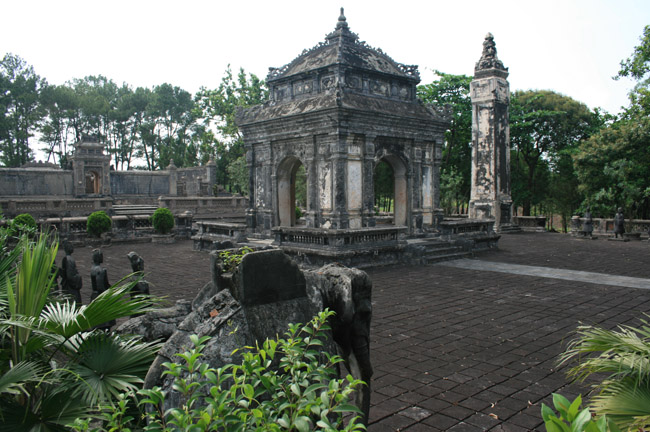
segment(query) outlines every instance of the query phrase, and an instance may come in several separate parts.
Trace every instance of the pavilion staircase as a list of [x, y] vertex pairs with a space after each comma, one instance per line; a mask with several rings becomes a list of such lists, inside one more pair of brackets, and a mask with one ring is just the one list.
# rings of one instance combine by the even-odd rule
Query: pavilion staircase
[[455, 245], [451, 242], [433, 238], [425, 238], [423, 239], [417, 239], [414, 243], [409, 242], [409, 245], [417, 246], [422, 252], [422, 264], [433, 264], [439, 262], [464, 258], [470, 258], [473, 256], [473, 252], [467, 250], [461, 246]]
[[112, 205], [113, 214], [117, 216], [122, 215], [130, 216], [139, 215], [152, 215], [158, 207], [157, 205]]

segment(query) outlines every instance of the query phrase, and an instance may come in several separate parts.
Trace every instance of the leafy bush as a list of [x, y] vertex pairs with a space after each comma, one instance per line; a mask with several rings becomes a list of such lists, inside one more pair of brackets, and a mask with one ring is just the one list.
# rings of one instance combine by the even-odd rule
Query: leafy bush
[[541, 410], [547, 432], [620, 432], [617, 426], [603, 415], [598, 420], [594, 420], [590, 411], [588, 408], [581, 409], [582, 399], [580, 395], [572, 402], [558, 394], [553, 394], [553, 403], [560, 416], [558, 417], [552, 409], [543, 403]]
[[[292, 431], [305, 432], [317, 430], [330, 431], [351, 431], [364, 429], [351, 414], [360, 414], [360, 410], [349, 403], [354, 391], [363, 384], [349, 375], [344, 379], [337, 379], [334, 367], [343, 360], [338, 356], [332, 356], [322, 349], [328, 319], [333, 313], [325, 310], [305, 325], [291, 324], [284, 339], [266, 340], [261, 347], [249, 348], [242, 355], [243, 359], [240, 365], [229, 364], [216, 370], [200, 360], [208, 337], [191, 336], [194, 347], [178, 356], [183, 363], [165, 363], [165, 374], [174, 378], [174, 389], [182, 394], [183, 406], [164, 410], [165, 392], [158, 387], [138, 391], [133, 397], [148, 420], [146, 430], [165, 431], [187, 430], [206, 431]], [[128, 417], [126, 404], [121, 402], [104, 410], [107, 430], [126, 430], [133, 420]], [[77, 420], [75, 427], [77, 431], [88, 431], [89, 421]]]
[[576, 359], [578, 364], [569, 370], [569, 377], [575, 380], [581, 381], [594, 374], [601, 380], [594, 388], [599, 392], [590, 399], [589, 407], [599, 416], [605, 415], [621, 429], [637, 431], [650, 428], [650, 325], [644, 320], [640, 320], [643, 324], [640, 328], [629, 326], [619, 326], [617, 330], [609, 330], [594, 326], [580, 326], [577, 331], [577, 335], [560, 358], [560, 364], [564, 364]]
[[16, 216], [13, 220], [13, 224], [18, 227], [22, 227], [23, 226], [28, 228], [35, 229], [36, 227], [36, 222], [32, 215], [28, 213], [24, 213]]
[[222, 262], [222, 267], [224, 272], [232, 272], [240, 264], [242, 260], [244, 255], [254, 251], [249, 247], [246, 246], [235, 252], [231, 250], [225, 250], [219, 253], [219, 257]]
[[103, 233], [110, 231], [112, 225], [112, 221], [108, 215], [103, 211], [98, 211], [93, 213], [88, 217], [87, 222], [87, 232], [90, 236], [98, 238]]
[[162, 234], [168, 234], [174, 226], [174, 219], [173, 215], [169, 209], [165, 208], [158, 208], [151, 217], [152, 222], [154, 230]]
[[[95, 419], [97, 404], [111, 404], [116, 395], [135, 389], [141, 384], [159, 346], [94, 330], [94, 328], [110, 320], [145, 312], [150, 309], [151, 299], [138, 297], [133, 299], [127, 295], [136, 281], [110, 288], [88, 305], [81, 306], [70, 301], [62, 302], [49, 295], [56, 277], [51, 271], [58, 248], [56, 240], [42, 234], [34, 240], [22, 235], [17, 247], [0, 259], [0, 430], [59, 431], [69, 430], [64, 426], [79, 417]], [[0, 231], [0, 244], [5, 240]]]

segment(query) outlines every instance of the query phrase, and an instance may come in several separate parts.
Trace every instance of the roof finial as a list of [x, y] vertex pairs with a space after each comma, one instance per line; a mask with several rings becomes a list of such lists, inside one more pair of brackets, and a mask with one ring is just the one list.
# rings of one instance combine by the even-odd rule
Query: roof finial
[[345, 28], [347, 29], [348, 25], [347, 26], [346, 18], [344, 14], [344, 9], [342, 6], [340, 9], [340, 16], [339, 16], [337, 24], [336, 29]]

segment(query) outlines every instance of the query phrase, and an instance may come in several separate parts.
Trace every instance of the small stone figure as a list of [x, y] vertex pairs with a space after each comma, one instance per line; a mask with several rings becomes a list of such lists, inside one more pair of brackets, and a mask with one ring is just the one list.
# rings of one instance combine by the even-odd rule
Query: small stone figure
[[[92, 256], [93, 262], [91, 269], [91, 276], [92, 290], [91, 301], [98, 297], [102, 293], [111, 287], [107, 276], [107, 269], [101, 266], [103, 260], [103, 252], [99, 249], [95, 249]], [[114, 319], [96, 327], [99, 329], [108, 331], [116, 322]]]
[[590, 207], [587, 207], [584, 216], [584, 222], [582, 230], [583, 231], [585, 236], [587, 236], [592, 237], [593, 231], [593, 223], [592, 216], [590, 212]]
[[144, 262], [143, 258], [139, 256], [136, 252], [132, 251], [127, 254], [127, 256], [131, 264], [132, 270], [136, 277], [141, 279], [136, 284], [132, 289], [130, 294], [132, 298], [133, 296], [144, 294], [149, 295], [149, 283], [143, 278], [144, 274]]
[[622, 239], [625, 231], [624, 226], [624, 220], [623, 209], [619, 207], [614, 219], [614, 228], [615, 238], [618, 238], [619, 233]]
[[77, 269], [75, 260], [72, 256], [74, 249], [73, 245], [68, 241], [64, 241], [63, 246], [66, 255], [62, 260], [61, 266], [59, 270], [59, 276], [61, 280], [62, 293], [72, 296], [77, 304], [81, 305], [82, 301], [80, 291], [82, 287], [82, 279]]

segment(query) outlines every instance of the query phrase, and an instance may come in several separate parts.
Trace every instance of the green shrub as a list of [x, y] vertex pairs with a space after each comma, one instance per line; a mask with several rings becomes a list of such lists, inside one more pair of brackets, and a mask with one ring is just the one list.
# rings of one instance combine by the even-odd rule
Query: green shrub
[[18, 236], [23, 233], [30, 234], [35, 234], [37, 226], [36, 222], [32, 215], [28, 213], [18, 214], [12, 221], [11, 224], [11, 231], [12, 235]]
[[581, 409], [582, 399], [580, 395], [572, 402], [558, 394], [553, 394], [553, 401], [555, 409], [558, 411], [559, 418], [551, 408], [542, 403], [541, 411], [545, 426], [547, 432], [620, 432], [616, 424], [609, 419], [604, 415], [597, 419], [592, 418], [592, 414], [588, 408]]
[[248, 253], [253, 252], [252, 248], [245, 246], [237, 251], [225, 250], [219, 253], [219, 257], [222, 262], [222, 267], [224, 272], [232, 272], [240, 264], [242, 260], [244, 255]]
[[[345, 379], [336, 379], [335, 366], [342, 361], [341, 356], [332, 356], [323, 349], [323, 341], [328, 330], [327, 320], [333, 313], [325, 310], [305, 325], [291, 324], [283, 339], [266, 340], [262, 345], [243, 352], [241, 365], [228, 364], [215, 370], [200, 359], [208, 337], [190, 336], [194, 347], [182, 354], [175, 354], [183, 361], [164, 364], [167, 369], [163, 374], [174, 378], [174, 390], [181, 393], [182, 406], [164, 410], [166, 394], [160, 387], [141, 390], [133, 396], [146, 418], [147, 430], [166, 431], [290, 431], [305, 432], [317, 430], [330, 431], [352, 431], [365, 429], [357, 422], [361, 411], [349, 402], [355, 390], [364, 384], [348, 375]], [[105, 430], [127, 430], [133, 420], [127, 416], [127, 406], [120, 401], [118, 405], [104, 408]], [[89, 422], [79, 419], [75, 422], [75, 431], [89, 431]]]
[[168, 234], [174, 226], [174, 217], [169, 209], [165, 208], [158, 208], [151, 217], [152, 224], [155, 231], [162, 234]]
[[102, 233], [110, 231], [112, 225], [112, 221], [108, 215], [103, 211], [98, 211], [93, 213], [88, 217], [87, 222], [87, 232], [90, 236], [95, 237], [100, 237]]
[[[118, 395], [139, 388], [159, 347], [159, 343], [147, 343], [113, 333], [109, 334], [93, 329], [107, 321], [151, 311], [151, 299], [140, 297], [132, 298], [128, 295], [138, 281], [126, 281], [120, 286], [114, 285], [87, 305], [81, 307], [74, 302], [57, 299], [50, 296], [57, 279], [51, 270], [58, 250], [58, 239], [41, 234], [33, 239], [22, 235], [16, 247], [0, 257], [0, 377], [0, 431], [25, 431], [40, 432], [69, 430], [63, 426], [79, 418], [85, 418], [96, 424], [97, 405], [113, 404]], [[0, 228], [0, 250], [6, 237]]]
[[300, 219], [303, 215], [302, 210], [301, 211], [300, 207], [296, 206], [295, 211], [295, 215], [296, 219]]
[[31, 228], [36, 228], [36, 222], [32, 215], [28, 213], [22, 213], [24, 214], [20, 214], [13, 219], [13, 222], [15, 225], [24, 226]]

